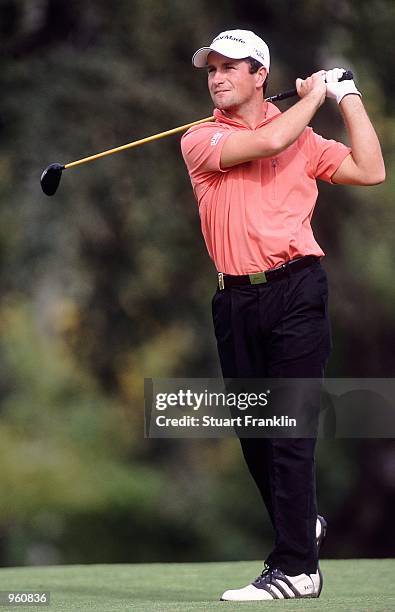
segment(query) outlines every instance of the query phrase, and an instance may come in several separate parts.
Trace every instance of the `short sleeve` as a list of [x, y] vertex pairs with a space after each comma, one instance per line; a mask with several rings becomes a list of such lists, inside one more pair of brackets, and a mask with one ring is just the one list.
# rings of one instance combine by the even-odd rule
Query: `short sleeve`
[[331, 182], [332, 177], [343, 161], [351, 152], [351, 148], [341, 143], [334, 140], [328, 140], [317, 134], [310, 128], [306, 128], [304, 135], [304, 145], [310, 164], [314, 178], [318, 178], [327, 182]]
[[230, 169], [221, 169], [220, 163], [222, 148], [227, 139], [232, 132], [232, 130], [214, 124], [201, 124], [190, 129], [181, 139], [181, 146], [182, 154], [190, 175], [195, 177], [200, 174], [216, 172], [226, 172]]

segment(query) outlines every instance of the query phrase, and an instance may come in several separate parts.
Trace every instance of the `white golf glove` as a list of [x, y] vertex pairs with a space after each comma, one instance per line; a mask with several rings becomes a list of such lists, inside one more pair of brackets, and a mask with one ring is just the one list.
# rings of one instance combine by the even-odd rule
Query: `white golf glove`
[[339, 105], [344, 96], [350, 94], [355, 94], [361, 97], [361, 93], [357, 89], [355, 85], [354, 80], [349, 80], [339, 81], [345, 70], [341, 68], [336, 68], [327, 71], [325, 76], [327, 85], [326, 97], [335, 99]]

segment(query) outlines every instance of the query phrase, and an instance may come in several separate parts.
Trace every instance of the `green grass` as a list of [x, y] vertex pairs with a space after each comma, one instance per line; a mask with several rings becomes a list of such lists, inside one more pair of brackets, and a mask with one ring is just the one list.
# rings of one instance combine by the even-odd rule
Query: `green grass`
[[201, 610], [208, 611], [259, 610], [263, 608], [272, 608], [276, 611], [347, 611], [364, 612], [395, 610], [395, 560], [328, 560], [320, 563], [324, 576], [324, 588], [320, 599], [262, 602], [249, 602], [240, 604], [218, 601], [221, 593], [228, 588], [237, 588], [250, 582], [261, 570], [261, 562], [166, 564], [100, 565], [5, 568], [0, 570], [0, 590], [45, 590], [51, 592], [51, 606], [36, 606], [0, 607], [0, 610], [33, 610], [71, 612], [75, 610], [108, 612], [123, 611], [153, 611], [168, 612]]

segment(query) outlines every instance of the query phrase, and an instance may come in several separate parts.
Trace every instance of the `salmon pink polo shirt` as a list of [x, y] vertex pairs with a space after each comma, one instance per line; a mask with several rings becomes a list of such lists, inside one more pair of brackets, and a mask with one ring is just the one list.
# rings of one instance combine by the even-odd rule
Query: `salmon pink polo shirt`
[[[311, 220], [318, 194], [316, 178], [331, 182], [331, 177], [351, 150], [341, 143], [323, 138], [307, 126], [296, 141], [284, 151], [271, 158], [262, 158], [223, 169], [220, 165], [221, 151], [226, 140], [234, 131], [251, 129], [227, 117], [219, 110], [214, 110], [215, 121], [193, 126], [182, 136], [181, 147], [199, 209], [202, 231], [209, 254], [219, 272], [236, 275], [240, 275], [265, 271], [301, 256], [308, 255], [323, 256], [324, 252], [315, 240], [311, 226]], [[262, 121], [257, 128], [275, 120], [281, 113], [274, 104], [268, 103], [266, 118], [262, 109]]]

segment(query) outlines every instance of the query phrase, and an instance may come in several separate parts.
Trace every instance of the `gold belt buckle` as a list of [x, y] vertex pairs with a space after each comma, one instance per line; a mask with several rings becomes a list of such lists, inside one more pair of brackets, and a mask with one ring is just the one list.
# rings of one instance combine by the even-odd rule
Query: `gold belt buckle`
[[224, 290], [224, 274], [221, 272], [219, 272], [218, 275], [218, 285], [220, 290]]
[[266, 277], [265, 272], [260, 272], [256, 273], [253, 273], [248, 275], [250, 280], [251, 285], [264, 283], [268, 282]]

